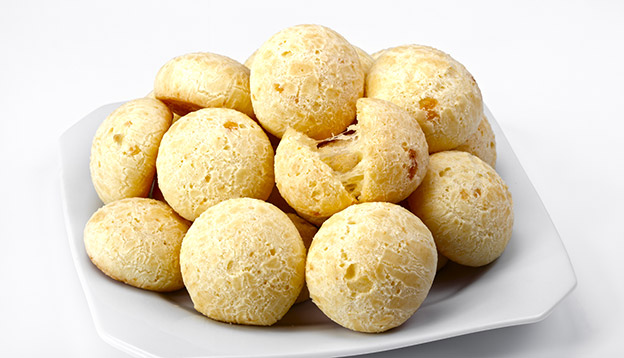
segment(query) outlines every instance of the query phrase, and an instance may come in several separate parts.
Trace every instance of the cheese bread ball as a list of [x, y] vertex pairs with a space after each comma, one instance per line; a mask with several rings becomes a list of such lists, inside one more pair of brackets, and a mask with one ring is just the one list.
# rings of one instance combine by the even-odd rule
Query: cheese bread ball
[[99, 197], [105, 204], [125, 198], [134, 197], [147, 197], [150, 191], [155, 173], [156, 158], [161, 139], [171, 124], [172, 118], [172, 112], [161, 102], [151, 98], [140, 98], [128, 102], [122, 105], [110, 114], [99, 127], [92, 141], [90, 160], [90, 170], [92, 182]]
[[162, 292], [178, 290], [183, 287], [179, 261], [180, 248], [183, 238], [191, 224], [177, 215], [167, 204], [157, 200], [144, 198], [127, 198], [107, 204], [95, 212], [88, 221], [84, 231], [84, 242], [87, 253], [92, 262], [104, 273], [114, 279], [139, 288]]
[[[317, 232], [318, 228], [309, 223], [297, 215], [293, 213], [287, 213], [287, 215], [293, 223], [297, 229], [303, 241], [306, 251], [306, 253], [310, 246], [314, 236]], [[304, 282], [304, 284], [301, 291], [295, 302], [296, 303], [304, 302], [309, 299], [309, 292]]]
[[281, 138], [289, 126], [315, 139], [323, 139], [342, 132], [355, 118], [357, 98], [362, 97], [364, 88], [364, 74], [357, 52], [353, 46], [339, 34], [328, 28], [317, 25], [299, 25], [282, 30], [274, 35], [259, 48], [252, 63], [250, 79], [251, 94], [254, 111], [261, 125], [270, 133]]
[[397, 204], [376, 202], [354, 205], [334, 215], [326, 221], [315, 236], [308, 253], [306, 268], [306, 281], [312, 300], [330, 319], [347, 328], [363, 332], [382, 332], [403, 324], [417, 310], [428, 294], [436, 272], [437, 252], [431, 233], [419, 218]]
[[297, 229], [288, 216], [271, 204], [252, 198], [239, 198], [222, 202], [206, 210], [192, 225], [183, 241], [180, 258], [183, 279], [196, 310], [213, 319], [225, 322], [254, 325], [271, 325], [283, 317], [295, 301], [303, 286], [305, 265], [305, 248]]
[[490, 124], [485, 115], [484, 114], [477, 129], [468, 139], [468, 140], [461, 145], [455, 148], [455, 150], [467, 152], [472, 154], [478, 157], [495, 169], [497, 155], [496, 146], [495, 135]]
[[228, 57], [211, 53], [204, 52], [187, 54], [175, 58], [166, 63], [157, 74], [154, 85], [154, 91], [155, 97], [167, 104], [174, 112], [180, 115], [184, 115], [202, 108], [228, 108], [237, 110], [254, 119], [254, 115], [250, 97], [249, 80], [249, 69], [242, 64]]
[[424, 180], [415, 192], [410, 196], [409, 201], [412, 212], [422, 219], [433, 234], [438, 250], [450, 260], [460, 264], [474, 267], [486, 265], [499, 257], [503, 252], [511, 236], [514, 219], [512, 197], [505, 183], [493, 168], [474, 155], [459, 151], [446, 151], [431, 155], [429, 169]]
[[366, 92], [368, 97], [387, 100], [400, 106], [412, 114], [419, 122], [426, 136], [430, 153], [452, 149], [465, 142], [476, 129], [483, 115], [482, 95], [474, 79], [464, 66], [445, 53], [430, 47], [415, 45], [406, 45], [385, 50], [377, 59], [368, 73], [366, 83]]
[[389, 102], [377, 99], [363, 98], [357, 101], [357, 123], [352, 125], [344, 132], [339, 135], [326, 140], [315, 140], [292, 129], [287, 130], [276, 151], [275, 166], [276, 183], [281, 195], [304, 219], [322, 220], [356, 202], [384, 201], [399, 202], [409, 196], [421, 182], [427, 170], [428, 156], [427, 144], [423, 133], [418, 124], [408, 112]]
[[264, 200], [268, 198], [274, 185], [273, 164], [273, 150], [267, 137], [258, 124], [245, 115], [232, 109], [216, 108], [207, 108], [190, 113], [176, 122], [164, 136], [159, 150], [156, 164], [158, 173], [158, 185], [168, 203], [183, 217], [192, 221], [208, 208], [226, 199], [242, 197], [250, 197]]

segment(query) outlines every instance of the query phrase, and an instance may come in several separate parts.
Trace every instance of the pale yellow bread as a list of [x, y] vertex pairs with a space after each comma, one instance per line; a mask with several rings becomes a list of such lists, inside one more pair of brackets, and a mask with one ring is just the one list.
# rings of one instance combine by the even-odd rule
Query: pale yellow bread
[[[363, 72], [366, 74], [371, 67], [374, 60], [367, 52], [356, 46], [353, 46], [356, 51], [358, 55]], [[257, 53], [257, 49], [248, 57], [244, 63], [245, 66], [251, 69], [254, 60]]]
[[366, 93], [368, 97], [387, 100], [400, 106], [412, 114], [420, 124], [426, 136], [430, 153], [452, 149], [465, 142], [476, 129], [483, 115], [482, 95], [475, 80], [464, 66], [442, 51], [427, 46], [413, 45], [406, 45], [384, 50], [375, 61], [367, 76], [366, 83]]
[[107, 204], [93, 214], [87, 223], [84, 232], [84, 241], [87, 254], [93, 263], [109, 277], [136, 287], [156, 291], [174, 291], [183, 287], [179, 261], [179, 255], [182, 239], [191, 224], [177, 215], [167, 204], [157, 200], [144, 198], [127, 198]]
[[347, 328], [363, 332], [382, 332], [403, 324], [417, 310], [428, 294], [436, 272], [437, 253], [433, 237], [422, 221], [407, 210], [396, 204], [376, 202], [354, 205], [332, 216], [324, 223], [315, 236], [308, 253], [306, 268], [306, 281], [312, 300], [330, 319]]
[[[287, 213], [287, 215], [291, 220], [297, 229], [302, 239], [307, 252], [310, 246], [314, 236], [317, 232], [318, 228], [311, 224], [294, 213]], [[296, 303], [304, 302], [309, 299], [309, 292], [304, 282], [304, 284], [301, 291], [295, 302]]]
[[270, 133], [281, 138], [287, 128], [291, 127], [313, 138], [322, 139], [342, 132], [355, 118], [357, 98], [362, 97], [364, 88], [364, 75], [357, 52], [353, 46], [339, 34], [329, 28], [318, 25], [298, 25], [283, 30], [274, 35], [258, 49], [251, 66], [250, 85], [253, 108], [259, 122]]
[[506, 184], [493, 168], [474, 155], [459, 151], [446, 151], [433, 154], [430, 158], [429, 170], [422, 183], [409, 199], [411, 209], [427, 226], [433, 234], [438, 250], [450, 260], [466, 266], [483, 266], [497, 259], [503, 252], [511, 237], [514, 218], [512, 198]]
[[140, 98], [128, 102], [122, 105], [110, 114], [100, 125], [92, 141], [90, 160], [90, 170], [92, 182], [99, 197], [105, 204], [128, 197], [148, 197], [155, 173], [155, 166], [156, 158], [161, 139], [171, 124], [172, 112], [161, 102], [151, 98]]
[[164, 136], [160, 147], [156, 164], [158, 172], [158, 185], [166, 201], [182, 216], [192, 221], [209, 207], [227, 199], [242, 197], [249, 197], [267, 200], [274, 185], [273, 164], [273, 150], [268, 138], [257, 123], [242, 113], [231, 109], [219, 108], [207, 108], [190, 113], [176, 122]]
[[296, 227], [288, 217], [275, 206], [257, 199], [241, 198], [227, 200], [209, 208], [193, 223], [183, 241], [180, 258], [183, 279], [196, 310], [213, 319], [225, 322], [253, 325], [271, 325], [280, 319], [294, 303], [304, 284], [305, 256], [305, 247]]
[[205, 52], [186, 54], [175, 58], [167, 62], [158, 72], [154, 84], [154, 96], [162, 101], [176, 113], [180, 115], [184, 115], [202, 108], [228, 108], [237, 110], [254, 119], [253, 108], [251, 104], [249, 82], [249, 69], [242, 64], [226, 56]]
[[417, 187], [426, 173], [429, 155], [424, 135], [418, 124], [408, 112], [389, 102], [377, 99], [363, 98], [357, 101], [357, 123], [350, 126], [341, 134], [326, 140], [315, 140], [292, 129], [287, 130], [276, 151], [275, 166], [276, 183], [280, 193], [290, 206], [305, 219], [315, 224], [354, 203], [376, 201], [400, 202], [408, 197]]
[[467, 152], [475, 155], [494, 168], [496, 167], [496, 160], [497, 156], [496, 147], [495, 135], [490, 124], [485, 115], [484, 114], [476, 131], [462, 144], [454, 149], [455, 150]]

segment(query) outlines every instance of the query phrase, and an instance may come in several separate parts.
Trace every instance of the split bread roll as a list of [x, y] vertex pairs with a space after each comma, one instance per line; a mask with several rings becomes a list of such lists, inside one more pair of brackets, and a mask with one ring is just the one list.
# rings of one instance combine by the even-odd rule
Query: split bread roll
[[162, 102], [151, 98], [140, 98], [128, 102], [122, 105], [110, 114], [100, 125], [92, 141], [90, 160], [90, 170], [92, 182], [99, 197], [105, 204], [125, 198], [134, 197], [147, 197], [150, 191], [156, 170], [156, 159], [161, 139], [171, 124], [172, 118], [172, 113]]
[[292, 129], [287, 130], [276, 151], [275, 164], [276, 183], [280, 193], [290, 206], [305, 219], [315, 224], [354, 203], [377, 201], [399, 202], [409, 196], [421, 182], [427, 170], [428, 160], [428, 149], [424, 135], [418, 124], [409, 113], [389, 102], [377, 99], [363, 98], [357, 101], [357, 123], [350, 126], [340, 135], [324, 140], [315, 140]]
[[455, 148], [454, 150], [462, 151], [470, 153], [478, 157], [495, 169], [496, 165], [496, 161], [497, 157], [495, 135], [489, 122], [486, 116], [484, 114], [476, 131], [461, 145]]
[[501, 255], [511, 237], [514, 218], [512, 197], [505, 183], [493, 168], [474, 155], [459, 151], [446, 151], [431, 155], [428, 172], [421, 184], [409, 198], [410, 209], [425, 223], [432, 233], [439, 251], [450, 260], [460, 264], [475, 267], [489, 264]]
[[139, 288], [163, 292], [181, 289], [183, 285], [179, 261], [180, 249], [183, 238], [191, 224], [179, 216], [165, 203], [154, 199], [138, 198], [127, 198], [107, 204], [92, 215], [84, 229], [84, 242], [87, 253], [92, 262], [104, 273], [114, 279]]
[[208, 208], [226, 199], [248, 197], [266, 200], [269, 196], [274, 185], [273, 164], [273, 150], [266, 135], [257, 123], [244, 114], [231, 109], [219, 108], [206, 108], [191, 113], [179, 119], [164, 136], [158, 154], [156, 163], [158, 174], [158, 185], [166, 201], [183, 217], [192, 221]]
[[294, 303], [304, 284], [305, 250], [302, 240], [295, 226], [289, 218], [275, 206], [257, 199], [239, 198], [222, 202], [206, 210], [192, 225], [183, 241], [180, 258], [183, 280], [193, 302], [195, 309], [210, 318], [225, 322], [254, 325], [271, 325], [280, 320]]
[[329, 28], [318, 25], [298, 25], [283, 30], [274, 35], [258, 49], [251, 66], [250, 85], [253, 108], [258, 120], [267, 131], [280, 138], [289, 126], [315, 139], [323, 139], [342, 132], [352, 122], [355, 117], [357, 99], [362, 97], [364, 88], [364, 75], [357, 52], [353, 46], [339, 34]]
[[406, 45], [383, 50], [379, 55], [368, 73], [366, 81], [366, 93], [368, 97], [383, 99], [394, 103], [405, 109], [415, 117], [421, 126], [427, 139], [430, 153], [452, 149], [465, 142], [476, 129], [483, 115], [482, 96], [475, 80], [465, 67], [447, 54], [431, 47], [416, 45]]
[[332, 320], [349, 329], [362, 332], [382, 332], [401, 325], [414, 314], [426, 297], [431, 287], [436, 271], [438, 253], [431, 233], [418, 217], [396, 204], [376, 202], [354, 205], [334, 215], [326, 221], [315, 236], [308, 253], [306, 268], [306, 280], [312, 301]]
[[203, 52], [183, 55], [175, 58], [166, 63], [158, 72], [154, 84], [154, 94], [156, 98], [162, 101], [177, 114], [184, 115], [202, 108], [228, 108], [237, 110], [254, 119], [254, 115], [250, 97], [249, 80], [249, 69], [242, 64], [228, 57], [211, 53]]

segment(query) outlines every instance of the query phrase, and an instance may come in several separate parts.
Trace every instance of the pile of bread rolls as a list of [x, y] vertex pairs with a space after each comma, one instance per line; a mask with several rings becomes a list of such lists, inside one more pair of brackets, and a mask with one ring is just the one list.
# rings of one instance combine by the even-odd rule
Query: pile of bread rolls
[[91, 144], [90, 171], [95, 190], [105, 205], [92, 215], [84, 231], [85, 250], [94, 264], [109, 277], [136, 287], [162, 292], [186, 288], [197, 311], [214, 320], [249, 325], [271, 325], [281, 319], [294, 303], [309, 299], [332, 320], [350, 330], [379, 333], [404, 324], [426, 299], [437, 271], [448, 260], [467, 266], [487, 265], [501, 256], [513, 232], [513, 210], [510, 192], [494, 168], [496, 160], [495, 137], [484, 113], [482, 97], [476, 82], [466, 68], [444, 52], [427, 46], [405, 45], [368, 54], [331, 29], [317, 25], [299, 25], [282, 30], [267, 40], [244, 64], [224, 56], [206, 52], [182, 55], [169, 61], [157, 72], [153, 91], [148, 96], [124, 103], [101, 123]]

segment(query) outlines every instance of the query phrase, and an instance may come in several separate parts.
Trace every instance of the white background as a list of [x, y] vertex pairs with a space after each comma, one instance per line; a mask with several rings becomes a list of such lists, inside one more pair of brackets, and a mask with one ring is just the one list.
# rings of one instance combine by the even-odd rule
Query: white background
[[395, 351], [377, 356], [559, 357], [624, 356], [623, 302], [624, 204], [624, 115], [624, 1], [497, 1], [385, 2], [379, 1], [247, 2], [139, 2], [121, 1], [83, 2], [5, 1], [0, 2], [0, 255], [0, 356], [127, 357], [98, 338], [70, 256], [63, 220], [59, 179], [58, 136], [90, 111], [104, 104], [141, 97], [150, 92], [157, 69], [172, 57], [189, 52], [204, 51], [220, 53], [242, 61], [273, 33], [287, 26], [302, 23], [319, 23], [333, 28], [355, 44], [372, 53], [383, 48], [409, 43], [427, 44], [446, 51], [467, 67], [480, 85], [484, 100], [498, 121], [542, 199], [568, 251], [578, 279], [578, 287], [541, 323], [483, 332]]

